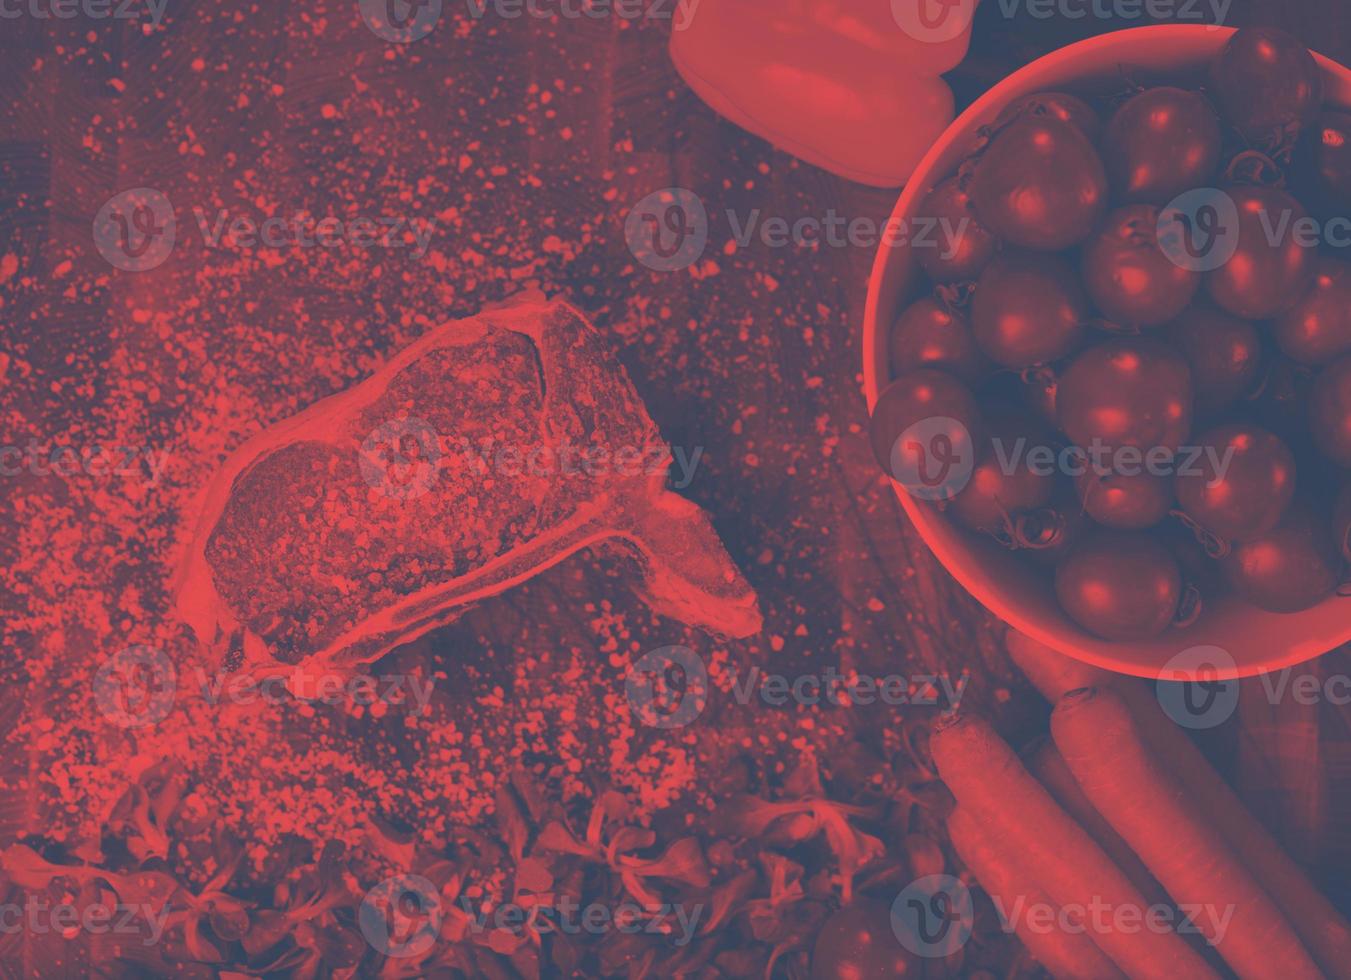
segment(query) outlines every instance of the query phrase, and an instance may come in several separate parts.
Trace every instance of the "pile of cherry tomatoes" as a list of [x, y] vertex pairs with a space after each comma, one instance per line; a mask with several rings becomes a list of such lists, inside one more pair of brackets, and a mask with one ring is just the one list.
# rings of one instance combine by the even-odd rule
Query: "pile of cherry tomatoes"
[[891, 379], [870, 420], [874, 451], [891, 477], [963, 526], [1027, 555], [1029, 568], [1050, 577], [1063, 610], [1084, 629], [1107, 639], [1142, 639], [1196, 618], [1207, 596], [1227, 592], [1268, 611], [1295, 612], [1318, 604], [1342, 587], [1351, 546], [1351, 114], [1324, 106], [1321, 71], [1307, 48], [1278, 30], [1239, 30], [1195, 83], [1139, 87], [1113, 100], [1052, 91], [1020, 99], [1001, 114], [970, 159], [929, 194], [918, 215], [953, 232], [942, 247], [913, 249], [932, 289], [902, 312], [890, 333]]

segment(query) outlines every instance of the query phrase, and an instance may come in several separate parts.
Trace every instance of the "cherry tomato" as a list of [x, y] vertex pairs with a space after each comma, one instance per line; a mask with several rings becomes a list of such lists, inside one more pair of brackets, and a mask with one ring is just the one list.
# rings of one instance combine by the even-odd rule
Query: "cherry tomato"
[[1089, 139], [1073, 125], [1050, 116], [1024, 115], [996, 133], [977, 164], [970, 194], [982, 222], [997, 235], [1017, 245], [1051, 251], [1065, 249], [1084, 240], [1103, 213], [1107, 197], [1107, 181], [1102, 162]]
[[1316, 252], [1307, 239], [1306, 210], [1295, 198], [1279, 188], [1267, 186], [1232, 186], [1226, 190], [1236, 207], [1238, 221], [1235, 229], [1220, 229], [1223, 235], [1234, 235], [1237, 246], [1233, 256], [1208, 274], [1207, 283], [1210, 295], [1224, 309], [1245, 319], [1267, 319], [1291, 307], [1305, 291], [1313, 275]]
[[1281, 521], [1264, 535], [1236, 544], [1221, 563], [1226, 580], [1239, 596], [1265, 610], [1284, 613], [1297, 612], [1315, 605], [1333, 592], [1341, 580], [1343, 560], [1335, 544], [1328, 518], [1306, 500], [1298, 500], [1289, 508]]
[[975, 463], [977, 446], [984, 446], [985, 430], [978, 404], [969, 387], [948, 373], [923, 367], [898, 377], [881, 393], [870, 420], [870, 437], [875, 457], [886, 473], [920, 499], [946, 499], [962, 487], [963, 477]]
[[1083, 279], [1090, 297], [1106, 318], [1120, 325], [1146, 327], [1161, 325], [1177, 316], [1190, 305], [1201, 283], [1201, 274], [1173, 262], [1158, 245], [1159, 208], [1138, 203], [1110, 212], [1084, 247], [1082, 263]]
[[1072, 487], [1061, 486], [1047, 506], [1022, 513], [1016, 522], [1016, 543], [1030, 559], [1040, 565], [1053, 567], [1081, 541], [1097, 527], [1087, 513], [1078, 492]]
[[1301, 146], [1298, 164], [1299, 184], [1318, 205], [1316, 209], [1329, 217], [1351, 214], [1351, 113], [1343, 111], [1325, 111], [1306, 134]]
[[1171, 477], [1146, 471], [1143, 467], [1123, 473], [1109, 471], [1101, 474], [1090, 466], [1075, 481], [1086, 512], [1092, 518], [1106, 527], [1127, 530], [1138, 530], [1155, 526], [1167, 517], [1174, 503], [1173, 481]]
[[909, 306], [896, 321], [890, 335], [890, 359], [893, 376], [898, 376], [916, 368], [929, 367], [946, 370], [967, 382], [974, 384], [987, 374], [991, 366], [976, 346], [968, 321], [964, 315], [949, 308], [933, 298], [926, 297]]
[[1191, 373], [1185, 359], [1168, 345], [1148, 337], [1108, 340], [1081, 352], [1060, 378], [1057, 393], [1057, 412], [1061, 428], [1075, 444], [1091, 451], [1096, 444], [1112, 448], [1131, 446], [1147, 451], [1159, 447], [1175, 451], [1190, 432], [1193, 406]]
[[913, 251], [920, 265], [933, 281], [941, 283], [975, 279], [999, 248], [997, 238], [977, 218], [968, 193], [963, 188], [956, 177], [944, 181], [932, 190], [921, 205], [918, 217], [934, 224], [934, 246], [914, 247]]
[[1262, 350], [1258, 331], [1252, 323], [1205, 305], [1195, 305], [1183, 312], [1171, 327], [1170, 338], [1187, 360], [1191, 369], [1197, 414], [1212, 414], [1225, 410], [1254, 388], [1261, 368]]
[[1070, 267], [1059, 257], [1024, 251], [1005, 251], [994, 259], [978, 280], [972, 303], [971, 321], [976, 342], [986, 355], [1006, 367], [1020, 369], [1057, 359], [1071, 352], [1081, 339], [1088, 316], [1088, 300]]
[[1056, 567], [1054, 589], [1065, 612], [1084, 629], [1102, 638], [1116, 640], [1148, 639], [1161, 633], [1175, 620], [1182, 591], [1182, 578], [1176, 561], [1165, 546], [1143, 533], [1100, 530], [1083, 539]]
[[1050, 500], [1057, 484], [1054, 462], [1048, 465], [1029, 459], [1028, 453], [1037, 447], [1050, 447], [1050, 436], [1029, 420], [1014, 417], [1005, 412], [992, 412], [988, 426], [990, 437], [966, 487], [952, 500], [951, 509], [954, 516], [969, 528], [992, 535], [1011, 543], [1016, 539], [1014, 521], [1021, 513], [1045, 506]]
[[850, 905], [836, 911], [826, 920], [817, 936], [812, 956], [811, 973], [812, 980], [865, 980], [869, 978], [895, 978], [918, 977], [923, 975], [922, 965], [916, 956], [900, 944], [892, 927], [892, 912], [888, 905], [872, 899], [858, 898]]
[[1273, 330], [1277, 343], [1285, 354], [1295, 360], [1308, 365], [1324, 364], [1343, 354], [1351, 352], [1351, 264], [1331, 258], [1319, 257], [1316, 262], [1314, 276], [1308, 289], [1294, 305], [1275, 320]]
[[1351, 467], [1351, 354], [1332, 362], [1320, 372], [1314, 382], [1309, 401], [1309, 421], [1315, 445], [1326, 458], [1342, 467]]
[[1287, 445], [1274, 434], [1253, 425], [1229, 424], [1210, 429], [1195, 441], [1204, 454], [1194, 460], [1181, 459], [1175, 485], [1179, 503], [1186, 514], [1207, 531], [1226, 541], [1242, 541], [1265, 534], [1279, 521], [1294, 495], [1296, 484], [1296, 460]]
[[1321, 107], [1323, 89], [1321, 71], [1308, 49], [1292, 36], [1273, 27], [1242, 28], [1234, 34], [1211, 65], [1211, 88], [1224, 116], [1245, 138], [1259, 147], [1272, 148], [1286, 145], [1297, 136], [1301, 128], [1313, 122]]
[[1097, 113], [1089, 104], [1079, 97], [1064, 92], [1043, 92], [1027, 95], [1015, 100], [1006, 107], [996, 119], [995, 128], [1025, 115], [1052, 117], [1075, 126], [1092, 142], [1096, 142], [1102, 129], [1102, 123]]
[[1199, 93], [1162, 85], [1142, 92], [1125, 102], [1110, 119], [1103, 140], [1103, 157], [1113, 189], [1122, 201], [1165, 205], [1181, 193], [1210, 183], [1218, 167], [1222, 141], [1219, 119], [1208, 99]]

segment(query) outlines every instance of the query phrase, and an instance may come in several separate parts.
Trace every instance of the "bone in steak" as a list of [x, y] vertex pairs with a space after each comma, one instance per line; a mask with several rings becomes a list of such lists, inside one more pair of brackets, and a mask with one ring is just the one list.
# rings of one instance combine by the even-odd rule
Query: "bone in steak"
[[375, 660], [397, 645], [456, 618], [471, 604], [519, 583], [579, 550], [608, 540], [625, 544], [642, 566], [642, 594], [654, 611], [737, 638], [760, 630], [755, 594], [728, 557], [704, 512], [665, 488], [666, 446], [622, 367], [582, 315], [564, 303], [528, 302], [446, 324], [407, 348], [369, 379], [257, 434], [227, 460], [208, 491], [197, 532], [177, 577], [176, 607], [218, 666], [277, 667], [301, 662], [346, 668]]

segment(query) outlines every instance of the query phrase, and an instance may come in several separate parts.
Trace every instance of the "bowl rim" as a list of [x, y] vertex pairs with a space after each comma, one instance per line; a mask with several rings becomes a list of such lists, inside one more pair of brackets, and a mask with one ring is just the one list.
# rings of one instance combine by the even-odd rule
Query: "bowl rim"
[[[1239, 30], [1229, 26], [1164, 24], [1139, 27], [1107, 32], [1055, 49], [1002, 78], [978, 98], [949, 125], [922, 158], [898, 196], [889, 219], [893, 227], [909, 218], [923, 193], [935, 183], [934, 172], [958, 141], [974, 137], [977, 127], [1022, 94], [1021, 87], [1045, 72], [1052, 63], [1120, 49], [1138, 49], [1141, 44], [1166, 38], [1170, 43], [1194, 38], [1200, 55], [1207, 57]], [[1158, 679], [1161, 667], [1083, 647], [1064, 635], [1047, 629], [1012, 605], [1001, 600], [971, 567], [975, 562], [952, 562], [947, 546], [937, 547], [927, 526], [943, 517], [923, 506], [893, 480], [888, 480], [906, 515], [937, 560], [959, 584], [1000, 621], [1071, 658], [1118, 673]], [[877, 351], [890, 332], [891, 321], [881, 322], [883, 287], [895, 254], [906, 250], [883, 244], [877, 250], [871, 268], [865, 304], [862, 343], [863, 391], [869, 417], [875, 405], [884, 379], [886, 358]], [[1241, 664], [1220, 679], [1237, 679], [1276, 671], [1315, 659], [1334, 648], [1318, 643], [1273, 646], [1283, 652]], [[1312, 54], [1325, 76], [1339, 76], [1344, 86], [1351, 86], [1351, 69], [1313, 50]], [[1139, 649], [1129, 642], [1112, 644], [1122, 650]], [[1343, 641], [1351, 641], [1351, 628]], [[1203, 639], [1191, 646], [1205, 646]], [[1039, 86], [1027, 90], [1032, 92], [1044, 89]]]

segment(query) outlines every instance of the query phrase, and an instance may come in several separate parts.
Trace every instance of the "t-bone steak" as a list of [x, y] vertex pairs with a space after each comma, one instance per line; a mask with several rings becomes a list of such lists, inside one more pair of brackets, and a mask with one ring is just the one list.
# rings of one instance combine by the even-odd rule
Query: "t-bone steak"
[[520, 583], [581, 549], [607, 541], [625, 545], [642, 567], [641, 594], [654, 611], [734, 638], [754, 634], [762, 626], [755, 595], [726, 553], [704, 512], [665, 487], [669, 450], [619, 362], [584, 317], [565, 303], [529, 301], [443, 325], [398, 354], [373, 376], [256, 435], [228, 458], [208, 490], [194, 540], [176, 577], [176, 607], [217, 666], [279, 669], [292, 663], [352, 669], [463, 613], [469, 605]]

